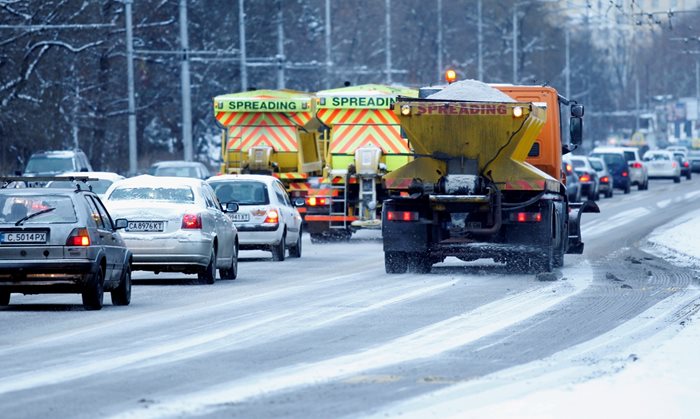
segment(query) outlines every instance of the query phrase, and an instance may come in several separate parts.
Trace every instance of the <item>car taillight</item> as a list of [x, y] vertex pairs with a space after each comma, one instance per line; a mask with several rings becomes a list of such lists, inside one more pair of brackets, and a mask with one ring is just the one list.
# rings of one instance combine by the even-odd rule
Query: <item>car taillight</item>
[[628, 172], [627, 171], [623, 171], [622, 174], [623, 177], [627, 177], [628, 176]]
[[638, 169], [642, 168], [642, 164], [638, 162], [633, 162], [635, 163], [632, 163], [631, 167], [637, 169]]
[[307, 197], [306, 202], [307, 206], [322, 206], [329, 205], [331, 202], [330, 198], [324, 197], [320, 197], [310, 196], [312, 197]]
[[279, 214], [277, 210], [275, 209], [269, 209], [267, 212], [266, 217], [263, 223], [268, 224], [278, 224], [279, 222]]
[[600, 181], [603, 183], [607, 183], [609, 182], [609, 178], [610, 177], [605, 176], [601, 177]]
[[542, 222], [542, 214], [539, 212], [519, 212], [517, 213], [513, 213], [510, 217], [511, 221], [515, 221], [519, 223], [536, 222]]
[[71, 233], [66, 242], [66, 246], [89, 246], [91, 243], [87, 228], [75, 228]]
[[590, 182], [591, 180], [590, 175], [586, 174], [584, 174], [580, 176], [579, 179], [581, 182]]
[[387, 221], [417, 221], [419, 218], [419, 213], [411, 211], [387, 211]]
[[684, 161], [683, 166], [687, 168], [688, 166], [689, 168], [689, 162], [685, 162]]
[[566, 170], [567, 172], [571, 172], [573, 169], [572, 165], [567, 163], [566, 166]]
[[185, 214], [183, 216], [181, 228], [184, 229], [202, 229], [202, 220], [200, 214]]
[[673, 162], [672, 165], [673, 168], [676, 168], [677, 167], [677, 163], [675, 162]]

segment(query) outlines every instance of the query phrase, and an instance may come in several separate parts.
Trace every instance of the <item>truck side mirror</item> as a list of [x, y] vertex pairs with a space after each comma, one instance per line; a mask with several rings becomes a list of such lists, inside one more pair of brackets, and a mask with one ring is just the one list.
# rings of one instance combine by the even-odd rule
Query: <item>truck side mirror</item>
[[584, 115], [584, 106], [581, 104], [572, 104], [571, 107], [571, 116], [574, 117], [582, 118]]
[[583, 134], [583, 121], [581, 117], [576, 117], [572, 116], [570, 119], [570, 143], [577, 146], [582, 144]]

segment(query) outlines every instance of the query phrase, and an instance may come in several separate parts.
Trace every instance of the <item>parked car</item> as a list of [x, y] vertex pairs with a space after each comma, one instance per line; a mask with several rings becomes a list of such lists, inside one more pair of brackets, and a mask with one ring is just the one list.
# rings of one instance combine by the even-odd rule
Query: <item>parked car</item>
[[678, 151], [673, 151], [673, 155], [680, 167], [681, 172], [681, 176], [685, 176], [688, 181], [692, 178], [692, 171], [689, 160], [687, 158], [685, 153]]
[[118, 230], [127, 227], [127, 220], [112, 218], [96, 194], [83, 185], [75, 184], [68, 188], [55, 189], [35, 188], [0, 189], [0, 305], [9, 305], [11, 293], [37, 294], [42, 293], [80, 293], [86, 310], [98, 310], [102, 308], [104, 291], [110, 291], [112, 303], [116, 305], [129, 305], [131, 298], [131, 255]]
[[596, 171], [590, 164], [586, 156], [566, 155], [564, 161], [571, 164], [574, 170], [578, 174], [581, 187], [581, 194], [591, 201], [597, 200], [599, 195], [599, 179]]
[[563, 161], [562, 164], [562, 171], [565, 175], [565, 179], [567, 194], [569, 202], [581, 202], [581, 189], [579, 180], [578, 175], [574, 172], [573, 167], [570, 163]]
[[666, 150], [650, 150], [645, 153], [644, 158], [645, 162], [648, 162], [649, 173], [650, 179], [661, 178], [673, 179], [675, 183], [679, 183], [681, 180], [681, 171], [679, 163], [674, 159], [673, 152]]
[[606, 198], [610, 198], [614, 195], [613, 179], [604, 160], [602, 158], [594, 157], [589, 157], [588, 159], [590, 164], [598, 175], [599, 181], [599, 190]]
[[208, 182], [212, 187], [221, 202], [236, 202], [240, 207], [239, 211], [229, 215], [234, 222], [239, 232], [241, 250], [259, 249], [271, 251], [274, 261], [281, 261], [285, 259], [287, 248], [291, 257], [296, 258], [301, 257], [302, 249], [302, 219], [299, 212], [290, 199], [282, 183], [275, 177], [263, 175], [221, 175], [210, 178]]
[[629, 176], [629, 167], [622, 150], [609, 150], [601, 151], [601, 149], [596, 148], [596, 150], [589, 155], [593, 157], [598, 157], [604, 160], [613, 178], [613, 187], [622, 190], [626, 194], [630, 193], [631, 188], [631, 184]]
[[648, 189], [648, 169], [642, 159], [638, 148], [634, 147], [596, 147], [593, 151], [593, 153], [612, 151], [620, 151], [622, 152], [629, 167], [629, 178], [632, 186], [637, 186], [639, 191]]
[[72, 177], [87, 177], [94, 180], [89, 180], [86, 182], [95, 194], [96, 193], [101, 198], [104, 198], [104, 194], [112, 183], [123, 179], [125, 177], [113, 172], [69, 172], [60, 174], [59, 179], [47, 183], [46, 187], [53, 188], [69, 188], [75, 183], [69, 179]]
[[689, 150], [687, 157], [689, 161], [691, 167], [691, 171], [694, 172], [700, 172], [700, 150]]
[[235, 226], [226, 214], [236, 212], [239, 206], [233, 202], [223, 208], [210, 186], [204, 181], [197, 179], [143, 175], [116, 182], [107, 190], [105, 204], [115, 216], [129, 220], [122, 235], [127, 246], [133, 253], [133, 269], [157, 272], [170, 271], [198, 274], [199, 282], [210, 284], [215, 283], [217, 267], [221, 279], [235, 279], [237, 275], [238, 251], [238, 234]]
[[147, 173], [154, 176], [163, 176], [186, 177], [195, 178], [205, 180], [210, 176], [210, 171], [203, 163], [191, 161], [163, 161], [152, 164]]

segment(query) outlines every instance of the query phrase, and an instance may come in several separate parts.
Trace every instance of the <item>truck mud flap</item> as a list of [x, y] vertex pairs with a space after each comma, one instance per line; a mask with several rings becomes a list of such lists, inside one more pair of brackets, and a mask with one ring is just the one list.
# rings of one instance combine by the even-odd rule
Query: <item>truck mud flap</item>
[[596, 203], [591, 201], [585, 201], [587, 202], [571, 203], [569, 205], [569, 224], [568, 228], [569, 232], [567, 254], [582, 254], [584, 247], [581, 237], [580, 222], [582, 213], [600, 213], [600, 209]]

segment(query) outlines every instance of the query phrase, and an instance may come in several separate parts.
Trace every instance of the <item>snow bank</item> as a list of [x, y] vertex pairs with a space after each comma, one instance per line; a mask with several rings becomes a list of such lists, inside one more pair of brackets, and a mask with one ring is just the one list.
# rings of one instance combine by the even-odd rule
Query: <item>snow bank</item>
[[442, 90], [427, 97], [428, 99], [449, 100], [473, 101], [484, 102], [516, 102], [511, 97], [492, 87], [482, 82], [475, 80], [462, 80], [449, 85]]

